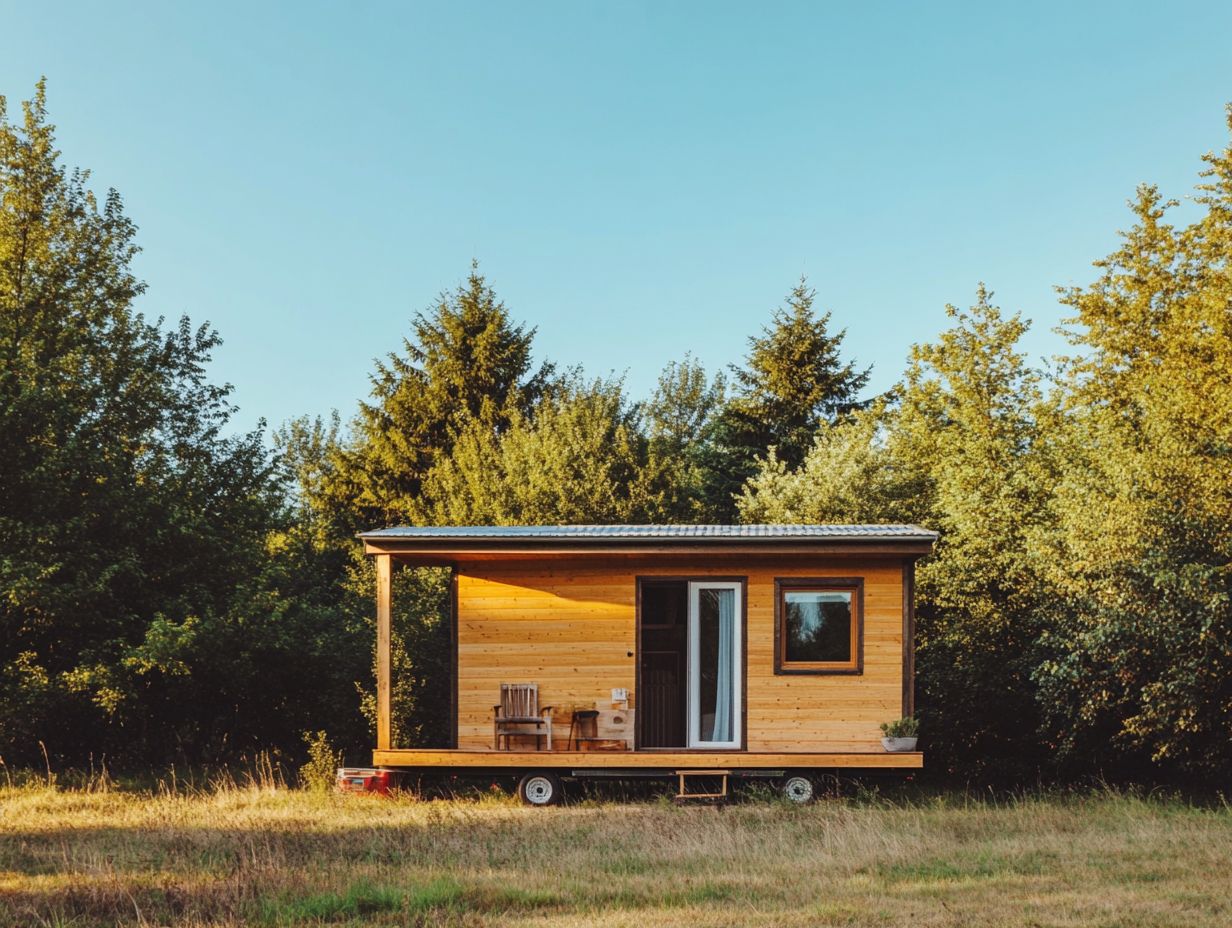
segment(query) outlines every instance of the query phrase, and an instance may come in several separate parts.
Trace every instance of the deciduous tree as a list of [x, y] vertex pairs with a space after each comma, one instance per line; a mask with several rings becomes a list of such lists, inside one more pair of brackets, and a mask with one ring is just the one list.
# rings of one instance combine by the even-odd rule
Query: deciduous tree
[[1039, 671], [1050, 728], [1071, 762], [1114, 761], [1122, 770], [1137, 760], [1137, 769], [1217, 776], [1232, 763], [1228, 721], [1232, 718], [1232, 387], [1232, 146], [1206, 156], [1207, 168], [1196, 199], [1202, 215], [1180, 229], [1167, 221], [1172, 206], [1153, 186], [1142, 186], [1132, 204], [1135, 222], [1114, 254], [1096, 264], [1101, 274], [1091, 285], [1064, 291], [1062, 300], [1075, 310], [1069, 334], [1078, 351], [1064, 366], [1057, 411], [1066, 427], [1053, 435], [1067, 466], [1052, 503], [1060, 529], [1047, 542], [1048, 582], [1057, 593], [1055, 631], [1049, 638], [1050, 658]]
[[474, 426], [460, 437], [452, 454], [427, 478], [421, 520], [431, 524], [496, 524], [613, 523], [645, 521], [648, 501], [643, 475], [646, 466], [647, 444], [640, 427], [638, 409], [627, 401], [621, 382], [613, 380], [584, 381], [577, 374], [555, 388], [529, 416], [516, 415], [509, 428], [500, 435]]
[[935, 555], [922, 563], [918, 573], [918, 696], [933, 764], [961, 776], [1020, 776], [1039, 763], [1038, 711], [1032, 679], [1039, 635], [1038, 577], [1027, 542], [1046, 520], [1045, 507], [1049, 485], [1047, 457], [1039, 448], [1040, 379], [1016, 347], [1027, 325], [1019, 316], [1004, 317], [982, 286], [970, 311], [946, 308], [954, 324], [933, 343], [914, 346], [905, 380], [895, 391], [897, 403], [882, 401], [835, 424], [822, 427], [800, 467], [793, 469], [775, 455], [766, 458], [744, 490], [739, 506], [745, 521], [800, 522], [919, 522], [942, 533]]
[[0, 504], [0, 735], [10, 758], [32, 757], [37, 737], [49, 741], [52, 751], [123, 750], [134, 756], [172, 751], [177, 743], [209, 741], [225, 708], [213, 699], [193, 703], [195, 658], [235, 612], [237, 592], [259, 574], [266, 535], [280, 514], [280, 490], [260, 431], [228, 435], [230, 388], [212, 383], [204, 371], [219, 337], [207, 327], [147, 321], [133, 307], [144, 286], [132, 273], [136, 229], [113, 190], [98, 202], [85, 172], [69, 172], [60, 164], [41, 83], [20, 124], [10, 123], [0, 99]]

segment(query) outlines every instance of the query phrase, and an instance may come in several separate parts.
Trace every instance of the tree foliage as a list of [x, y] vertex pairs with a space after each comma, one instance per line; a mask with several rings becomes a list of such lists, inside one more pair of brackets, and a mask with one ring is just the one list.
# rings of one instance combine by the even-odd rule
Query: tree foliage
[[942, 533], [935, 555], [921, 564], [917, 579], [919, 705], [935, 761], [971, 775], [1019, 774], [1037, 755], [1037, 711], [1030, 679], [1036, 637], [1036, 581], [1030, 559], [1023, 557], [1027, 535], [1042, 521], [1045, 464], [1037, 448], [1036, 413], [1042, 401], [1038, 376], [1016, 347], [1027, 326], [1018, 316], [1005, 318], [982, 286], [970, 311], [946, 308], [954, 325], [935, 342], [914, 347], [904, 382], [895, 391], [897, 402], [881, 402], [821, 431], [800, 467], [793, 470], [771, 455], [747, 485], [739, 505], [744, 520], [800, 522], [919, 522]]
[[[294, 621], [308, 621], [317, 603], [273, 594], [271, 583], [295, 584], [275, 548], [293, 546], [286, 519], [280, 479], [260, 433], [230, 434], [230, 388], [211, 383], [204, 372], [219, 338], [209, 327], [148, 321], [132, 308], [145, 286], [132, 274], [135, 230], [114, 190], [97, 202], [85, 174], [61, 167], [41, 85], [15, 125], [0, 105], [0, 431], [0, 590], [0, 737], [11, 760], [32, 756], [41, 737], [53, 752], [79, 756], [86, 749], [133, 757], [228, 750], [247, 737], [266, 738], [280, 703], [293, 702], [304, 689], [274, 670], [265, 703], [251, 701], [265, 662], [275, 667], [292, 642]], [[320, 704], [300, 699], [305, 713]]]
[[641, 430], [638, 410], [627, 401], [620, 381], [569, 379], [555, 387], [530, 417], [516, 414], [508, 429], [498, 434], [476, 422], [460, 437], [451, 456], [429, 475], [423, 498], [421, 521], [427, 524], [495, 524], [614, 523], [647, 521], [647, 488], [644, 482], [648, 444]]
[[928, 482], [927, 505], [920, 520], [942, 533], [935, 555], [921, 564], [917, 576], [919, 599], [917, 610], [919, 707], [940, 761], [966, 775], [1022, 775], [1039, 762], [1038, 708], [1031, 680], [1039, 634], [1038, 581], [1027, 541], [1042, 522], [1049, 482], [1048, 461], [1039, 448], [1038, 413], [1042, 400], [1038, 376], [1017, 347], [1027, 325], [1018, 315], [1004, 317], [982, 286], [970, 311], [946, 310], [956, 324], [933, 343], [914, 348], [903, 388], [896, 441]]
[[[106, 752], [126, 762], [221, 760], [264, 747], [303, 754], [305, 732], [324, 772], [335, 756], [329, 742], [364, 750], [374, 721], [372, 570], [353, 533], [382, 524], [517, 524], [720, 521], [921, 523], [942, 533], [935, 554], [918, 565], [918, 703], [932, 771], [979, 780], [1120, 771], [1217, 779], [1232, 760], [1232, 146], [1209, 156], [1188, 224], [1172, 224], [1176, 204], [1146, 185], [1131, 204], [1135, 221], [1089, 285], [1062, 291], [1074, 353], [1047, 372], [1030, 365], [1020, 346], [1029, 322], [1000, 310], [982, 285], [970, 309], [947, 308], [947, 329], [913, 350], [901, 383], [870, 403], [861, 398], [870, 374], [842, 356], [843, 336], [803, 279], [750, 346], [744, 366], [713, 378], [689, 356], [667, 365], [646, 402], [632, 400], [621, 381], [533, 363], [535, 332], [515, 320], [477, 268], [413, 320], [400, 349], [374, 364], [370, 395], [354, 415], [296, 418], [272, 436], [234, 431], [229, 389], [206, 376], [219, 336], [207, 326], [148, 320], [134, 309], [145, 288], [132, 271], [137, 231], [114, 190], [97, 199], [87, 174], [62, 167], [41, 84], [15, 124], [0, 99], [0, 633], [0, 747], [9, 763], [33, 760], [39, 739], [68, 761]], [[448, 571], [424, 568], [394, 572], [394, 738], [402, 744], [448, 744], [451, 644]]]
[[925, 522], [929, 488], [928, 473], [903, 456], [904, 449], [888, 441], [887, 424], [894, 413], [884, 399], [833, 424], [823, 423], [799, 468], [793, 469], [772, 450], [761, 462], [758, 470], [744, 485], [737, 505], [742, 522], [787, 524], [828, 523]]
[[649, 495], [647, 514], [652, 522], [673, 523], [705, 522], [713, 518], [708, 501], [709, 479], [719, 418], [726, 399], [726, 380], [721, 372], [711, 379], [700, 363], [687, 355], [679, 362], [670, 362], [661, 373], [651, 398], [645, 406], [643, 419], [648, 447], [643, 482]]
[[840, 355], [846, 330], [830, 333], [831, 313], [814, 311], [815, 292], [802, 277], [759, 336], [751, 336], [744, 367], [732, 366], [733, 391], [716, 422], [708, 472], [708, 502], [717, 520], [731, 521], [743, 483], [757, 471], [757, 460], [774, 448], [776, 459], [791, 468], [800, 464], [821, 427], [864, 405], [859, 396], [869, 378], [871, 369], [861, 370]]
[[1102, 757], [1128, 758], [1156, 768], [1212, 775], [1232, 762], [1228, 738], [1232, 707], [1232, 400], [1232, 148], [1209, 156], [1196, 201], [1202, 212], [1193, 223], [1179, 228], [1166, 221], [1175, 202], [1165, 201], [1156, 188], [1144, 185], [1131, 205], [1135, 222], [1114, 254], [1096, 264], [1101, 274], [1092, 285], [1063, 291], [1062, 300], [1075, 311], [1070, 337], [1079, 352], [1064, 365], [1057, 401], [1066, 426], [1056, 438], [1068, 466], [1052, 502], [1059, 530], [1045, 540], [1050, 568], [1048, 583], [1061, 594], [1047, 642], [1051, 655], [1038, 671], [1051, 732], [1071, 763], [1089, 762], [1089, 744], [1097, 744]]
[[1075, 311], [1067, 330], [1075, 349], [1047, 383], [1016, 347], [1027, 323], [996, 310], [983, 289], [970, 313], [949, 312], [957, 324], [935, 343], [915, 348], [898, 401], [822, 430], [799, 469], [769, 456], [745, 488], [740, 507], [745, 519], [910, 518], [940, 530], [942, 542], [919, 570], [918, 693], [930, 750], [956, 775], [1105, 773], [1149, 777], [1180, 775], [1210, 779], [1232, 762], [1228, 737], [1232, 708], [1232, 342], [1232, 146], [1210, 156], [1194, 201], [1200, 215], [1184, 227], [1167, 221], [1177, 204], [1145, 185], [1130, 204], [1135, 221], [1091, 285], [1063, 290], [1061, 300]]
[[355, 513], [357, 528], [413, 519], [423, 484], [434, 465], [448, 456], [458, 438], [467, 430], [499, 436], [517, 418], [527, 416], [552, 379], [552, 365], [544, 364], [532, 373], [531, 347], [535, 330], [513, 324], [503, 303], [499, 301], [475, 265], [466, 281], [450, 293], [443, 293], [431, 311], [417, 314], [412, 323], [413, 337], [404, 339], [402, 353], [390, 353], [372, 375], [371, 399], [362, 404], [353, 426], [354, 442], [339, 449], [335, 463], [336, 507]]

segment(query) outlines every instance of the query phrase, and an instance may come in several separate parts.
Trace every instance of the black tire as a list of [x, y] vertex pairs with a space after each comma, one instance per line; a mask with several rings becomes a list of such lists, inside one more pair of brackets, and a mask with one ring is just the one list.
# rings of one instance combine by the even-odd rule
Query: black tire
[[802, 805], [812, 802], [816, 795], [816, 785], [811, 777], [800, 773], [787, 775], [780, 783], [780, 792], [784, 799], [793, 804]]
[[533, 771], [524, 775], [519, 782], [518, 789], [518, 796], [524, 804], [532, 806], [552, 806], [560, 803], [563, 790], [561, 780], [555, 774], [545, 771]]

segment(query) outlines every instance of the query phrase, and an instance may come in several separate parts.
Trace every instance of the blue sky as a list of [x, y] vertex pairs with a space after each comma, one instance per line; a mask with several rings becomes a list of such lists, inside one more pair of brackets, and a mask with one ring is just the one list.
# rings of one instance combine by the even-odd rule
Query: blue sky
[[1026, 346], [1037, 356], [1063, 348], [1051, 329], [1064, 314], [1052, 287], [1090, 281], [1090, 263], [1112, 249], [1136, 183], [1150, 180], [1178, 198], [1190, 192], [1204, 152], [1227, 144], [1222, 105], [1232, 99], [1232, 4], [792, 4], [230, 4], [11, 4], [0, 18], [0, 91], [15, 104], [43, 74], [66, 162], [91, 168], [97, 185], [118, 187], [141, 231], [144, 312], [211, 321], [224, 337], [212, 374], [235, 385], [240, 425], [356, 407], [375, 357], [398, 346], [411, 316], [465, 276], [473, 256], [517, 318], [537, 327], [539, 355], [597, 373], [624, 372], [633, 395], [646, 395], [664, 363], [689, 351], [713, 369], [741, 359], [747, 342], [802, 273], [848, 333], [848, 354], [874, 367], [874, 389], [896, 381], [911, 343], [929, 339], [945, 326], [944, 304], [969, 302], [980, 279], [992, 286], [1001, 305], [1036, 320]]

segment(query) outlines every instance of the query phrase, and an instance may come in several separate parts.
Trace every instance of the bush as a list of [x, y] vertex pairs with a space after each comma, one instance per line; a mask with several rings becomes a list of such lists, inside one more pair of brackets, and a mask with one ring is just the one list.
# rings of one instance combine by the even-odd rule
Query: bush
[[337, 768], [342, 766], [342, 753], [335, 751], [325, 731], [321, 730], [314, 733], [305, 731], [303, 738], [308, 748], [308, 761], [299, 769], [299, 782], [302, 787], [314, 791], [326, 792], [334, 786]]

